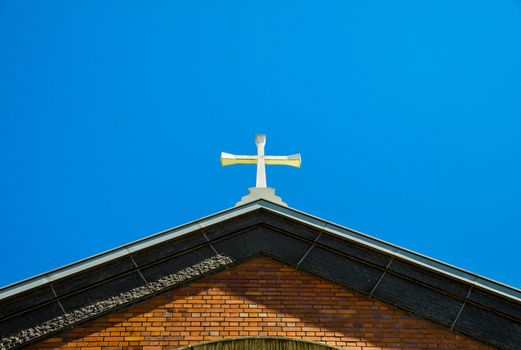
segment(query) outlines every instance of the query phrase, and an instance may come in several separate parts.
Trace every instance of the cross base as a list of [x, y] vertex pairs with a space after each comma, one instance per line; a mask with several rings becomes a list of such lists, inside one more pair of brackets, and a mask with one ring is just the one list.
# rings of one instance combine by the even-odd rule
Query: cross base
[[275, 188], [263, 188], [253, 187], [248, 189], [248, 195], [242, 197], [241, 200], [234, 206], [239, 206], [261, 199], [263, 199], [279, 205], [287, 207], [287, 204], [282, 201], [281, 197], [275, 195]]

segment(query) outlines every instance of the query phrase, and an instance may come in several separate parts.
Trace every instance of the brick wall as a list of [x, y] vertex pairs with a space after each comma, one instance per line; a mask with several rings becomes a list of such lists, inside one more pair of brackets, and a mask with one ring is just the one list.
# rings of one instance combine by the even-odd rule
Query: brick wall
[[264, 257], [259, 257], [181, 288], [167, 292], [150, 300], [68, 331], [56, 337], [32, 346], [31, 349], [52, 348], [85, 349], [132, 349], [155, 350], [178, 347], [216, 339], [249, 336], [274, 336], [296, 338], [321, 342], [344, 349], [360, 350], [369, 349], [487, 349], [491, 348], [376, 301], [367, 298]]

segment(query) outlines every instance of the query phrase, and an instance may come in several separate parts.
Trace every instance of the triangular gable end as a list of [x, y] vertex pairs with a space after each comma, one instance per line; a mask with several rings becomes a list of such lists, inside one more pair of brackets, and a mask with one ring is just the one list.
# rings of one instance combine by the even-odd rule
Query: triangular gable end
[[152, 236], [4, 288], [0, 290], [0, 342], [2, 349], [11, 349], [46, 338], [69, 327], [82, 323], [136, 303], [262, 253], [302, 270], [340, 284], [368, 297], [407, 311], [454, 331], [477, 339], [500, 348], [515, 349], [521, 344], [521, 291], [484, 278], [360, 233], [267, 201], [258, 200]]
[[[295, 344], [286, 347], [279, 343], [295, 339], [321, 343], [336, 349], [359, 349], [368, 347], [372, 349], [438, 348], [492, 349], [487, 346], [377, 301], [368, 298], [336, 284], [311, 276], [293, 267], [263, 256], [257, 256], [223, 271], [211, 275], [182, 287], [171, 290], [120, 311], [115, 312], [64, 332], [43, 342], [38, 343], [28, 349], [87, 348], [132, 348], [155, 349], [187, 347], [194, 350], [231, 349], [305, 349], [324, 350], [324, 346]], [[231, 338], [236, 346], [222, 347]], [[276, 341], [278, 346], [268, 345]]]

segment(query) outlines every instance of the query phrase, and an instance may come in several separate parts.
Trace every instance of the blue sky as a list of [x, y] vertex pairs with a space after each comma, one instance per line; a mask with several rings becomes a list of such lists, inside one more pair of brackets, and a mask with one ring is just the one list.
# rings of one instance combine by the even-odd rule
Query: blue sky
[[0, 234], [2, 238], [0, 285], [5, 285], [232, 206], [255, 182], [255, 166], [219, 167], [219, 152], [255, 153], [254, 134], [267, 133], [266, 154], [280, 155], [301, 152], [303, 159], [302, 168], [268, 167], [268, 182], [290, 206], [496, 280], [521, 288], [521, 180], [521, 3], [517, 1], [286, 1], [4, 1], [0, 2]]

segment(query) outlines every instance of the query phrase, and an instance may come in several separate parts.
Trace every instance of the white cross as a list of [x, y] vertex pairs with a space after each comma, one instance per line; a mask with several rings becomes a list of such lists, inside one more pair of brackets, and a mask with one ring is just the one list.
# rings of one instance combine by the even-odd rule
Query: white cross
[[257, 164], [256, 188], [266, 188], [267, 186], [265, 164], [272, 165], [287, 165], [299, 168], [301, 164], [301, 158], [300, 154], [296, 154], [287, 156], [266, 156], [264, 153], [264, 149], [266, 142], [266, 135], [261, 134], [256, 135], [257, 155], [236, 155], [223, 152], [221, 154], [221, 165], [226, 166], [236, 164]]

